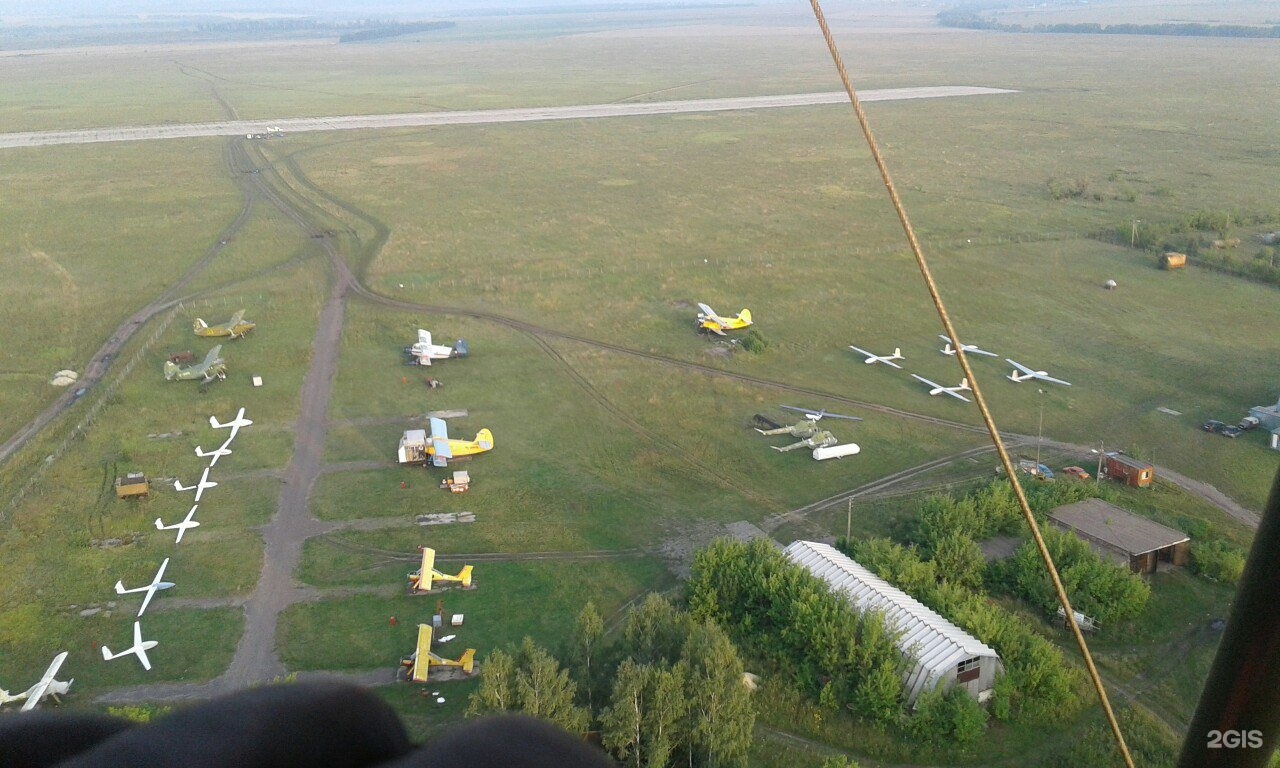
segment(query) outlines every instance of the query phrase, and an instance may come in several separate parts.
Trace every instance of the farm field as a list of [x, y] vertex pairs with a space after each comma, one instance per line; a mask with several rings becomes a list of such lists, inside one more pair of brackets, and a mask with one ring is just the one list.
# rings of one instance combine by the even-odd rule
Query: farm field
[[[941, 466], [855, 500], [850, 525], [854, 537], [891, 536], [912, 519], [923, 491], [961, 488], [994, 469], [972, 405], [928, 394], [907, 372], [954, 385], [959, 367], [939, 352], [938, 323], [847, 109], [837, 106], [736, 113], [297, 135], [275, 140], [180, 141], [8, 151], [0, 179], [29, 191], [0, 203], [0, 321], [19, 330], [0, 354], [0, 442], [55, 400], [48, 376], [83, 364], [120, 323], [197, 271], [124, 345], [102, 382], [0, 467], [0, 549], [14, 578], [0, 582], [0, 681], [13, 689], [58, 648], [72, 649], [76, 707], [145, 683], [207, 683], [228, 674], [281, 540], [299, 554], [266, 644], [286, 673], [335, 671], [371, 680], [391, 673], [436, 600], [404, 593], [420, 545], [437, 548], [445, 572], [476, 556], [477, 589], [440, 596], [468, 622], [443, 655], [511, 646], [527, 635], [556, 650], [589, 598], [615, 633], [629, 607], [649, 593], [678, 595], [694, 549], [749, 523], [779, 541], [844, 535], [847, 505], [804, 507], [936, 461]], [[836, 25], [861, 88], [970, 83], [1018, 90], [1002, 96], [869, 105], [870, 117], [963, 337], [1073, 383], [1070, 388], [1008, 382], [1003, 359], [971, 359], [1003, 432], [1028, 456], [1037, 436], [1080, 447], [1045, 451], [1047, 464], [1093, 466], [1087, 447], [1123, 450], [1213, 485], [1251, 510], [1260, 509], [1278, 464], [1259, 431], [1231, 441], [1198, 430], [1206, 417], [1231, 421], [1280, 394], [1274, 363], [1280, 353], [1278, 288], [1197, 267], [1171, 274], [1109, 232], [1223, 209], [1255, 222], [1233, 231], [1244, 240], [1280, 223], [1273, 196], [1278, 105], [1254, 91], [1280, 57], [1265, 41], [1007, 35], [939, 30], [907, 11], [893, 26], [855, 32], [860, 15], [839, 14]], [[749, 21], [691, 14], [660, 27], [517, 27], [500, 43], [470, 27], [436, 37], [359, 46], [312, 43], [66, 52], [0, 59], [3, 130], [243, 118], [572, 104], [835, 90], [839, 85], [805, 16], [755, 9]], [[1093, 644], [1128, 713], [1180, 737], [1210, 662], [1231, 590], [1183, 571], [1156, 575], [1147, 612]], [[777, 711], [758, 730], [751, 764], [820, 765], [812, 739], [872, 760], [979, 763], [965, 750], [892, 748], [769, 687]], [[474, 488], [460, 497], [438, 489], [442, 469], [394, 466], [396, 440], [430, 411], [457, 409], [452, 437], [493, 430], [495, 450], [454, 466], [471, 472]], [[1245, 549], [1252, 531], [1198, 498], [1162, 485], [1119, 495], [1137, 513]], [[751, 430], [755, 413], [783, 419], [782, 403], [860, 416], [863, 422], [821, 422], [861, 454], [824, 463]], [[191, 500], [158, 479], [194, 480], [204, 464], [191, 450], [217, 444], [206, 417], [228, 418], [242, 405], [253, 422], [214, 469], [207, 513], [178, 546], [151, 523], [183, 516]], [[191, 335], [193, 317], [220, 322], [242, 307], [259, 328], [222, 348], [231, 374], [207, 388], [162, 380], [167, 355], [216, 343]], [[157, 671], [96, 660], [96, 646], [128, 637], [134, 595], [107, 606], [114, 580], [143, 584], [166, 555], [176, 589], [159, 595], [144, 620]], [[420, 738], [459, 718], [475, 682], [461, 682], [438, 708], [406, 685], [380, 689]], [[754, 353], [693, 332], [697, 301], [729, 314], [749, 306], [765, 348]], [[420, 326], [442, 343], [466, 338], [472, 356], [425, 368], [400, 365]], [[992, 736], [1000, 759], [1047, 757], [1029, 729], [1000, 727]], [[141, 503], [114, 500], [108, 480], [132, 468], [158, 480]], [[849, 343], [884, 353], [901, 346], [907, 371], [862, 364]], [[469, 511], [475, 521], [422, 526], [420, 515]], [[1059, 732], [1060, 742], [1095, 728], [1084, 713]], [[1066, 635], [1044, 622], [1037, 630], [1067, 648]], [[1175, 675], [1160, 674], [1170, 655], [1188, 659]], [[761, 18], [795, 22], [767, 35]]]

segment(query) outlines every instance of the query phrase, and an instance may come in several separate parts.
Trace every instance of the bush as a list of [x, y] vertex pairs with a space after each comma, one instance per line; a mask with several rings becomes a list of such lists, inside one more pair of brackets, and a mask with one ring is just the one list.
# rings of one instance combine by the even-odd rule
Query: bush
[[842, 596], [831, 593], [827, 585], [763, 540], [746, 544], [721, 540], [697, 553], [687, 587], [691, 612], [698, 618], [713, 620], [757, 655], [772, 659], [781, 668], [789, 670], [802, 690], [816, 698], [826, 684], [837, 702], [851, 702], [860, 714], [881, 722], [893, 721], [901, 710], [903, 660], [879, 613], [857, 613]]
[[1243, 552], [1222, 542], [1214, 541], [1204, 542], [1196, 541], [1191, 544], [1191, 564], [1196, 573], [1212, 581], [1218, 581], [1230, 584], [1238, 583], [1245, 565], [1245, 557]]
[[[1088, 544], [1072, 533], [1050, 529], [1042, 531], [1046, 546], [1056, 565], [1064, 587], [1074, 607], [1104, 624], [1132, 618], [1142, 612], [1150, 596], [1150, 588], [1147, 583], [1124, 568], [1102, 560]], [[992, 580], [1030, 603], [1049, 617], [1056, 615], [1059, 604], [1049, 576], [1034, 542], [1027, 540], [1013, 556], [991, 567]]]
[[763, 353], [769, 346], [767, 339], [755, 329], [751, 329], [741, 340], [741, 344], [744, 349], [754, 354]]

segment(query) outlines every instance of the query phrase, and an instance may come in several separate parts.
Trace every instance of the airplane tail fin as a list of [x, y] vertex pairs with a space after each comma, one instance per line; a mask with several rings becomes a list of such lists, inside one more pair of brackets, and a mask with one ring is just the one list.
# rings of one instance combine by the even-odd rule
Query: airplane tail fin
[[744, 307], [739, 314], [738, 319], [742, 321], [748, 325], [752, 324], [752, 316], [750, 310]]
[[458, 578], [463, 587], [471, 587], [473, 566], [469, 565], [465, 565], [459, 573]]
[[193, 325], [193, 332], [198, 333], [203, 330], [206, 330], [208, 327], [207, 323], [200, 318], [195, 318]]
[[895, 347], [895, 349], [891, 359], [904, 359], [902, 356], [900, 347]]
[[125, 589], [122, 581], [117, 581], [117, 582], [114, 588], [117, 594], [125, 594], [126, 590]]
[[459, 659], [459, 663], [465, 674], [470, 674], [473, 672], [475, 649], [467, 649]]
[[492, 434], [490, 430], [486, 428], [480, 430], [477, 434], [475, 440], [482, 450], [490, 450], [494, 447], [494, 442]]
[[101, 645], [100, 649], [104, 660], [111, 660], [113, 657], [110, 650], [106, 645]]
[[178, 365], [171, 361], [166, 361], [164, 365], [164, 373], [166, 381], [172, 381], [180, 369]]
[[967, 377], [963, 378], [959, 388], [965, 390], [970, 390], [972, 389], [968, 381]]

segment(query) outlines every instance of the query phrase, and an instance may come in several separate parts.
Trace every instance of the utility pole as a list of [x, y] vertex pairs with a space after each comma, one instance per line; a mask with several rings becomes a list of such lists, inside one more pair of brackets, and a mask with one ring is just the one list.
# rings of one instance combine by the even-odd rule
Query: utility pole
[[1100, 483], [1100, 479], [1105, 452], [1105, 441], [1100, 441], [1100, 447], [1098, 452], [1099, 456], [1095, 476], [1095, 487]]
[[1131, 226], [1131, 247], [1136, 247], [1136, 237], [1138, 224], [1141, 223], [1141, 219], [1133, 219]]
[[1038, 389], [1039, 399], [1039, 406], [1038, 429], [1036, 449], [1036, 471], [1039, 472], [1041, 463], [1041, 451], [1043, 419], [1044, 404], [1043, 397], [1045, 391], [1042, 389]]
[[852, 502], [852, 498], [847, 500], [847, 510], [846, 533], [846, 546], [849, 546], [849, 542], [851, 537], [851, 524]]

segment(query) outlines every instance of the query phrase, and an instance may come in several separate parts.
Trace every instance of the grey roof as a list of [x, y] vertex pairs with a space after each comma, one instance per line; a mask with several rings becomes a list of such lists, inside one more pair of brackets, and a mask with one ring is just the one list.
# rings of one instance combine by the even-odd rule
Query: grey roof
[[1134, 457], [1118, 452], [1106, 453], [1108, 458], [1124, 465], [1140, 469], [1147, 468], [1154, 468], [1150, 462], [1143, 461]]
[[1187, 534], [1138, 516], [1100, 499], [1087, 499], [1082, 501], [1060, 507], [1050, 512], [1050, 518], [1061, 525], [1085, 536], [1122, 550], [1130, 555], [1138, 555], [1190, 540]]
[[908, 678], [935, 678], [965, 659], [980, 656], [999, 657], [995, 651], [929, 608], [829, 545], [806, 541], [795, 541], [783, 551], [788, 557], [828, 584], [833, 591], [846, 597], [858, 611], [877, 610], [883, 614], [886, 625], [890, 630], [899, 633], [898, 648], [918, 666], [928, 670], [929, 674], [909, 673]]

